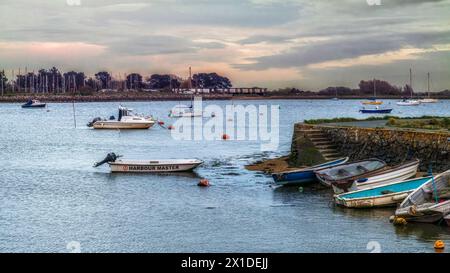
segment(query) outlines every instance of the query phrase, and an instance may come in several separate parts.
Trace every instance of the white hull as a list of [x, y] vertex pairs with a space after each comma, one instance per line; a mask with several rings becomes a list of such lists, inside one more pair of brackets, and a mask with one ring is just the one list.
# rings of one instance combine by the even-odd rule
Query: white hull
[[354, 199], [348, 200], [335, 198], [336, 203], [341, 206], [349, 208], [364, 208], [383, 207], [394, 206], [397, 204], [402, 202], [413, 190], [407, 191], [389, 194], [377, 197], [371, 197]]
[[120, 161], [112, 162], [108, 163], [113, 173], [157, 173], [184, 172], [191, 171], [203, 163], [203, 161], [197, 160], [163, 160], [141, 161]]
[[397, 105], [400, 106], [419, 106], [421, 104], [420, 101], [406, 101], [404, 102], [397, 102]]
[[96, 129], [148, 129], [152, 127], [155, 123], [154, 121], [140, 122], [129, 122], [109, 121], [100, 121], [95, 123], [94, 122], [93, 128]]
[[[354, 181], [348, 191], [349, 192], [367, 189], [373, 187], [385, 185], [389, 184], [393, 182], [398, 182], [406, 180], [416, 176], [417, 172], [420, 163], [421, 162], [417, 161], [404, 167], [400, 167], [396, 169], [388, 170], [371, 177], [368, 177], [366, 182], [360, 183], [362, 182]], [[344, 190], [340, 188], [333, 184], [333, 189], [336, 194], [341, 194], [345, 192]]]

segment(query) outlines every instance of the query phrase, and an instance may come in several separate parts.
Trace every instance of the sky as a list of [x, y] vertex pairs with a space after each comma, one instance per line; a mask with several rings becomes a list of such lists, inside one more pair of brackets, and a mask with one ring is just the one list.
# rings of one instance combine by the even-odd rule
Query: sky
[[450, 88], [450, 0], [276, 0], [38, 0], [0, 0], [0, 69], [5, 69], [9, 78], [12, 69], [33, 70], [55, 66], [63, 71], [76, 70], [92, 75], [101, 70], [109, 71], [116, 77], [122, 77], [126, 73], [138, 72], [145, 76], [157, 73], [171, 73], [187, 78], [190, 65], [194, 72], [214, 72], [229, 77], [235, 87], [251, 87], [255, 86], [273, 88], [294, 87], [314, 91], [331, 86], [357, 87], [359, 81], [375, 78], [386, 80], [400, 87], [409, 82], [409, 69], [413, 68], [414, 90], [426, 90], [427, 72], [431, 73], [433, 92]]

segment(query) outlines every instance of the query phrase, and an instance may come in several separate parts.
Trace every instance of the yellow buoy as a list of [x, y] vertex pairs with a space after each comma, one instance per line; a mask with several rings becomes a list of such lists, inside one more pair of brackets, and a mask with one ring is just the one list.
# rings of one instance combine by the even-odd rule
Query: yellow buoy
[[441, 250], [445, 249], [445, 243], [443, 241], [439, 240], [435, 242], [434, 247], [436, 250]]
[[395, 217], [393, 221], [393, 224], [397, 226], [402, 226], [407, 225], [407, 223], [406, 219], [405, 219], [401, 217]]

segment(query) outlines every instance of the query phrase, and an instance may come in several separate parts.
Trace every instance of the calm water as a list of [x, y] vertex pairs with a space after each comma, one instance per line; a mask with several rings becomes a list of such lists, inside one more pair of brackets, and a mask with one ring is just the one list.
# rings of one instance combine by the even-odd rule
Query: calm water
[[[366, 248], [369, 241], [378, 241], [385, 252], [432, 252], [434, 239], [450, 240], [450, 228], [427, 225], [409, 225], [404, 228], [394, 228], [387, 220], [394, 211], [390, 209], [361, 211], [333, 208], [330, 204], [331, 192], [308, 190], [302, 193], [296, 189], [272, 188], [270, 177], [246, 171], [243, 166], [260, 159], [285, 154], [289, 151], [294, 123], [305, 119], [343, 116], [364, 117], [357, 112], [360, 106], [358, 101], [267, 101], [268, 104], [280, 105], [280, 145], [277, 152], [261, 152], [259, 141], [214, 141], [206, 142], [174, 141], [168, 131], [156, 126], [147, 131], [120, 132], [116, 131], [95, 131], [85, 127], [86, 122], [97, 116], [116, 115], [118, 103], [104, 103], [76, 104], [78, 128], [74, 130], [71, 104], [50, 104], [50, 111], [21, 109], [19, 104], [0, 104], [0, 156], [1, 160], [0, 193], [0, 252], [67, 252], [66, 245], [73, 241], [80, 242], [82, 252], [369, 252]], [[95, 170], [91, 165], [111, 151], [133, 158], [200, 158], [206, 163], [197, 170], [197, 175], [185, 176], [131, 175], [112, 175], [107, 165]], [[398, 108], [392, 101], [395, 116], [446, 115], [450, 114], [450, 101], [437, 104], [415, 107]], [[126, 104], [141, 113], [152, 114], [168, 122], [167, 114], [174, 102], [136, 102]], [[208, 178], [214, 186], [205, 189], [195, 186], [201, 177]], [[262, 104], [262, 101], [246, 101], [242, 104]], [[206, 102], [223, 106], [229, 102]]]

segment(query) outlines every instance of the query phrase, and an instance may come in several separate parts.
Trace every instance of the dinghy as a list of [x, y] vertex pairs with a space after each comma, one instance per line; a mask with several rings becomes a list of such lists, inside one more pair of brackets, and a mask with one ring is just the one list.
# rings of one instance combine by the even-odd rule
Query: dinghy
[[347, 157], [328, 162], [318, 165], [306, 168], [299, 169], [291, 171], [271, 174], [274, 180], [277, 185], [292, 185], [305, 184], [313, 182], [317, 180], [314, 172], [326, 168], [336, 166], [346, 163], [350, 159]]
[[196, 159], [175, 159], [153, 160], [117, 160], [123, 156], [118, 156], [113, 153], [109, 153], [105, 159], [99, 162], [94, 164], [94, 167], [98, 167], [102, 165], [107, 163], [111, 168], [111, 172], [116, 173], [160, 173], [183, 172], [187, 172], [192, 171], [200, 165], [203, 164], [203, 161]]
[[367, 160], [359, 161], [338, 166], [315, 171], [316, 176], [320, 183], [330, 188], [332, 183], [340, 181], [346, 181], [351, 180], [351, 181], [377, 173], [383, 171], [386, 167], [386, 163], [378, 159], [371, 159]]
[[404, 202], [400, 206], [395, 213], [396, 216], [411, 222], [434, 223], [438, 222], [450, 213], [450, 170], [428, 180], [426, 184], [423, 185], [408, 196]]
[[344, 180], [333, 182], [332, 185], [333, 189], [336, 194], [341, 194], [347, 192], [351, 192], [366, 189], [371, 187], [384, 185], [389, 183], [403, 181], [412, 178], [416, 176], [420, 162], [417, 158], [416, 160], [411, 161], [392, 168], [390, 168], [385, 171], [371, 175], [355, 180]]
[[42, 103], [38, 100], [29, 100], [29, 101], [21, 106], [23, 108], [44, 108], [46, 107], [46, 103]]
[[446, 222], [447, 226], [450, 226], [450, 214], [448, 215], [444, 218]]
[[119, 115], [117, 121], [113, 116], [108, 120], [103, 119], [99, 118], [96, 118], [91, 122], [87, 124], [88, 127], [92, 127], [95, 129], [148, 129], [154, 125], [155, 121], [150, 117], [144, 117], [134, 114], [132, 109], [130, 109], [120, 106], [119, 109]]
[[427, 178], [419, 178], [398, 182], [396, 182], [380, 186], [370, 188], [353, 192], [336, 195], [334, 199], [337, 205], [338, 205], [350, 208], [367, 208], [380, 207], [393, 206], [403, 201], [412, 192], [430, 180], [428, 176]]

